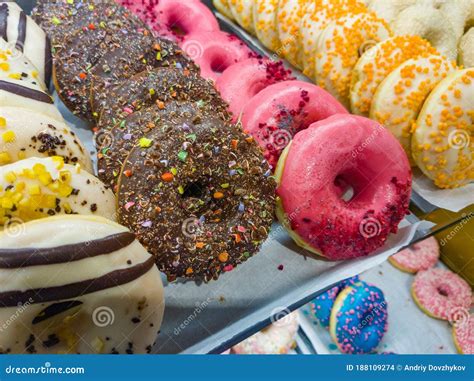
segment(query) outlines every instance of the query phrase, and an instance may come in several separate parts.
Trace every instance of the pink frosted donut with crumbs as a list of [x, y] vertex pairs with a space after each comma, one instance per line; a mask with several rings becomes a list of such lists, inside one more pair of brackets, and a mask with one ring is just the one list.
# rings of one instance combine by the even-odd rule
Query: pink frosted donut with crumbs
[[440, 254], [440, 250], [438, 242], [435, 237], [430, 237], [403, 250], [389, 258], [389, 262], [394, 266], [403, 271], [410, 273], [416, 273], [422, 270], [426, 270], [436, 265], [439, 259]]
[[453, 325], [453, 338], [457, 349], [459, 353], [466, 354], [474, 354], [474, 314], [465, 315], [461, 316], [459, 320]]

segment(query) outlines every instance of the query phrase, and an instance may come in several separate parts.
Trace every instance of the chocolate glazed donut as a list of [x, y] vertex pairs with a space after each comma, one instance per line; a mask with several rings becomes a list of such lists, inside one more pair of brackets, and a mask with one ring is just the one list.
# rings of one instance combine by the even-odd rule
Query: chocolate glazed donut
[[239, 126], [229, 125], [217, 118], [205, 116], [201, 119], [179, 118], [172, 127], [155, 128], [146, 137], [146, 145], [135, 147], [130, 153], [125, 163], [119, 180], [118, 201], [120, 222], [136, 233], [138, 239], [155, 257], [158, 267], [171, 281], [179, 277], [207, 281], [218, 278], [221, 273], [229, 271], [258, 252], [260, 245], [267, 237], [272, 223], [275, 198], [275, 183], [268, 164], [264, 159], [261, 151], [252, 138], [243, 134]]

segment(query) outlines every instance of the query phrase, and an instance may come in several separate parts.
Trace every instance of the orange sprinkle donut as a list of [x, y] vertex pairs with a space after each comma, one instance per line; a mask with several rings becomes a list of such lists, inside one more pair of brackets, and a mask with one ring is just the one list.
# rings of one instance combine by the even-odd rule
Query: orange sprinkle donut
[[466, 67], [474, 67], [474, 48], [473, 50], [474, 42], [474, 27], [472, 27], [465, 34], [461, 39], [459, 45], [459, 63]]
[[233, 16], [230, 9], [229, 4], [229, 0], [213, 0], [213, 4], [216, 9], [222, 14], [231, 20], [233, 20]]
[[307, 11], [303, 17], [300, 38], [300, 44], [302, 48], [302, 65], [304, 69], [304, 74], [316, 80], [314, 73], [315, 58], [317, 53], [316, 48], [316, 44], [320, 36], [324, 29], [329, 23], [349, 14], [367, 13], [367, 7], [359, 0], [314, 0], [307, 6]]
[[474, 69], [463, 69], [451, 74], [434, 88], [424, 105], [418, 117], [412, 139], [412, 145], [413, 157], [417, 164], [424, 174], [434, 181], [435, 185], [441, 188], [454, 188], [459, 187], [474, 181], [474, 167], [473, 163], [474, 151]]
[[254, 4], [254, 0], [227, 0], [228, 2], [229, 8], [236, 22], [243, 28], [248, 32], [252, 34], [255, 34], [253, 17], [254, 11], [253, 12]]
[[277, 17], [278, 23], [278, 33], [281, 46], [279, 54], [283, 55], [290, 63], [299, 68], [301, 67], [302, 59], [301, 54], [302, 52], [299, 45], [301, 29], [302, 24], [301, 23], [303, 17], [306, 12], [306, 4], [310, 2], [307, 0], [279, 0], [279, 5]]
[[389, 74], [378, 87], [371, 103], [370, 118], [378, 121], [391, 131], [401, 144], [412, 164], [414, 165], [411, 149], [411, 130], [426, 99], [434, 87], [451, 72], [456, 70], [456, 64], [439, 55], [429, 55], [411, 59], [405, 62]]
[[401, 64], [406, 61], [417, 56], [437, 53], [436, 49], [432, 47], [429, 42], [417, 36], [405, 35], [407, 36], [396, 36], [381, 42], [364, 53], [358, 61], [352, 73], [352, 81], [350, 95], [351, 109], [354, 114], [368, 116], [373, 97], [379, 84], [395, 69]]
[[263, 45], [272, 51], [276, 52], [280, 47], [280, 42], [278, 34], [277, 24], [278, 0], [255, 0], [254, 11], [254, 28], [258, 38]]
[[361, 55], [367, 48], [372, 46], [379, 42], [391, 37], [391, 33], [387, 24], [372, 13], [367, 14], [349, 15], [341, 18], [329, 24], [322, 33], [318, 41], [316, 49], [318, 53], [316, 57], [315, 68], [315, 73], [318, 85], [326, 89], [338, 99], [346, 108], [349, 108], [349, 96], [351, 80], [351, 73]]

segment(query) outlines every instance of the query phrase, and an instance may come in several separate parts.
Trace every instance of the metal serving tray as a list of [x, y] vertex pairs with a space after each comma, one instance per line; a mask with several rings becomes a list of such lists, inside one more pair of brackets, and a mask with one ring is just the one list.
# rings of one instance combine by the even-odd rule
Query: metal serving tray
[[[386, 246], [370, 257], [343, 262], [330, 262], [312, 259], [296, 246], [279, 224], [275, 223], [269, 238], [259, 254], [229, 273], [223, 274], [219, 280], [206, 284], [199, 284], [192, 282], [165, 284], [166, 305], [164, 321], [153, 353], [219, 353], [248, 337], [269, 324], [303, 305], [338, 281], [357, 274], [374, 267], [385, 261], [391, 255], [412, 242], [420, 240], [460, 221], [462, 214], [451, 214], [438, 210], [414, 195], [412, 209], [413, 213], [403, 223], [403, 227], [397, 235], [392, 235], [387, 242]], [[65, 118], [72, 126], [89, 149], [95, 155], [91, 130], [87, 126], [68, 112], [56, 98], [59, 107]], [[265, 55], [270, 55], [260, 45], [250, 40], [242, 30], [219, 16], [222, 26], [243, 38], [251, 48]], [[28, 13], [35, 4], [35, 0], [19, 0], [17, 1]], [[419, 222], [437, 212], [442, 213], [437, 218], [437, 225]]]

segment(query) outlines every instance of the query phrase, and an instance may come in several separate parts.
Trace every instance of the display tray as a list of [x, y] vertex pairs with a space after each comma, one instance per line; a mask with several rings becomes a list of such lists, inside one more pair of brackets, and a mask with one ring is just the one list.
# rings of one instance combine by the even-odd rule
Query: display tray
[[[164, 321], [153, 353], [219, 353], [250, 336], [274, 321], [302, 306], [335, 283], [343, 279], [359, 274], [384, 262], [388, 257], [414, 241], [418, 241], [447, 227], [458, 223], [468, 213], [445, 213], [414, 194], [411, 208], [413, 213], [404, 220], [398, 233], [390, 236], [384, 247], [369, 257], [343, 262], [329, 262], [310, 258], [303, 250], [296, 246], [288, 235], [278, 223], [274, 224], [269, 238], [262, 248], [260, 253], [232, 271], [221, 276], [218, 281], [207, 283], [183, 282], [165, 283], [166, 306]], [[66, 110], [55, 96], [58, 105], [65, 118], [95, 157], [92, 134], [90, 128]], [[244, 36], [244, 32], [219, 16], [220, 21], [225, 28], [239, 35], [255, 50], [262, 54], [269, 54]], [[434, 224], [420, 221], [433, 213], [441, 212]], [[30, 0], [17, 1], [28, 12], [36, 2]]]

